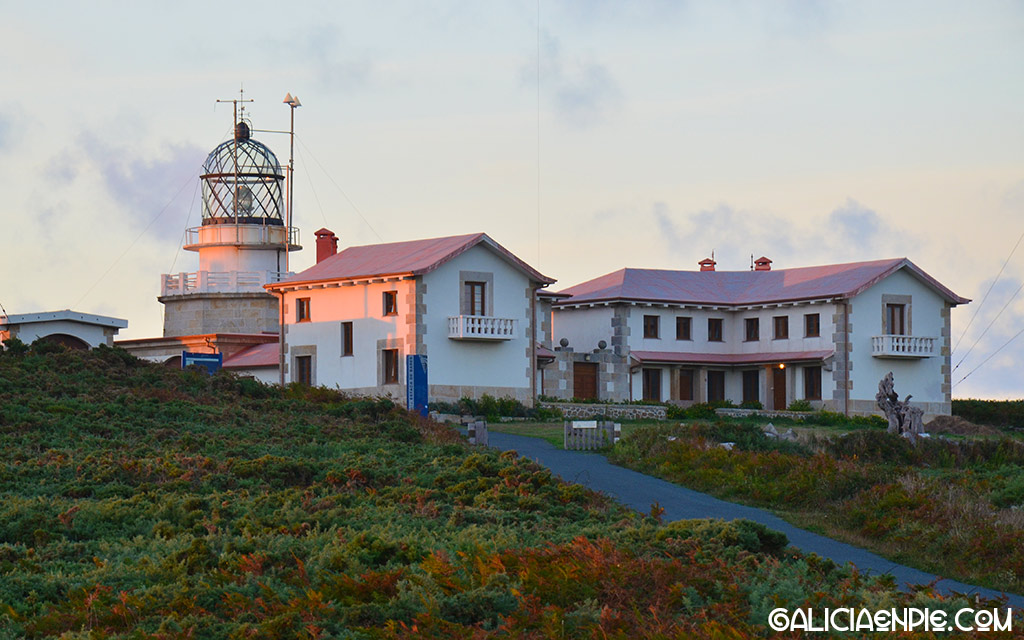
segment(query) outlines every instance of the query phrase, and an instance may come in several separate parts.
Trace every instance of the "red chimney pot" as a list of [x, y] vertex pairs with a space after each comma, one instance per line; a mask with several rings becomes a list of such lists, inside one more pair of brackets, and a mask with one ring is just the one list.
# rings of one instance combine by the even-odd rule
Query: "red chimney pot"
[[763, 256], [755, 261], [755, 271], [770, 271], [772, 261], [766, 257]]
[[322, 228], [315, 232], [316, 240], [316, 262], [319, 263], [337, 253], [338, 239], [336, 235], [331, 231], [325, 228]]
[[711, 258], [705, 258], [698, 263], [702, 272], [707, 271], [715, 271], [715, 265], [718, 263]]

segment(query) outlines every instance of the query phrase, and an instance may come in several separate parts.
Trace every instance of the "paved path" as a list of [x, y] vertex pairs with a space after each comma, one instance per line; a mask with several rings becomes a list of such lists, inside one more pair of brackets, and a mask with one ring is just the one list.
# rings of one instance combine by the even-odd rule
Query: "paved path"
[[[489, 432], [489, 446], [503, 450], [512, 450], [547, 467], [564, 480], [581, 484], [614, 498], [623, 504], [643, 513], [648, 513], [652, 504], [656, 502], [665, 509], [664, 516], [667, 521], [700, 518], [720, 518], [726, 520], [743, 518], [761, 523], [787, 535], [792, 545], [805, 552], [812, 552], [841, 564], [851, 562], [864, 573], [891, 574], [899, 585], [928, 584], [936, 580], [938, 576], [892, 562], [870, 552], [796, 527], [764, 510], [723, 501], [660, 479], [611, 464], [603, 455], [562, 450], [539, 438]], [[1008, 597], [1007, 605], [1017, 609], [1024, 609], [1024, 596], [1005, 594], [943, 578], [936, 588], [944, 592], [976, 593], [988, 597]]]

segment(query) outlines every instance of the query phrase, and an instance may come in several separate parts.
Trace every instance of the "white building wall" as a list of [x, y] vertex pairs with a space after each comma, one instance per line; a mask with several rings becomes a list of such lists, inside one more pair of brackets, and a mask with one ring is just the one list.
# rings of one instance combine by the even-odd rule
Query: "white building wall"
[[[646, 351], [713, 353], [734, 353], [734, 336], [735, 332], [732, 328], [731, 312], [723, 310], [718, 311], [702, 309], [651, 307], [639, 305], [632, 308], [628, 323], [630, 329], [629, 344], [631, 350]], [[646, 315], [659, 316], [659, 339], [644, 338], [643, 323]], [[713, 342], [708, 340], [708, 318], [723, 319], [723, 342]], [[676, 340], [676, 317], [691, 317], [691, 340]]]
[[[414, 280], [313, 289], [287, 293], [285, 314], [287, 326], [287, 342], [289, 350], [289, 366], [288, 381], [294, 381], [293, 359], [297, 355], [308, 355], [303, 351], [315, 346], [314, 363], [314, 384], [331, 388], [350, 389], [365, 389], [377, 387], [380, 362], [379, 345], [382, 340], [392, 341], [399, 350], [399, 382], [404, 383], [404, 357], [413, 338], [413, 325], [408, 322], [408, 316], [413, 313], [409, 300], [414, 289]], [[343, 322], [353, 322], [353, 355], [341, 356]], [[300, 298], [310, 298], [310, 322], [295, 322], [296, 300]], [[397, 315], [383, 316], [383, 295], [385, 291], [397, 291]]]
[[[424, 339], [428, 361], [428, 381], [432, 388], [438, 386], [491, 388], [491, 393], [507, 394], [509, 388], [521, 389], [523, 394], [530, 395], [530, 296], [527, 292], [531, 282], [526, 275], [484, 246], [478, 245], [422, 277], [426, 289], [422, 299], [426, 309], [426, 332]], [[448, 338], [448, 318], [461, 314], [462, 284], [461, 274], [466, 271], [493, 275], [493, 285], [487, 293], [494, 317], [515, 319], [517, 323], [516, 336], [510, 340], [479, 341], [457, 340]]]
[[254, 367], [250, 368], [233, 368], [225, 370], [237, 375], [251, 377], [267, 385], [275, 385], [279, 384], [279, 375], [277, 367]]
[[[806, 304], [773, 308], [746, 310], [734, 312], [734, 330], [732, 338], [735, 346], [734, 353], [761, 353], [814, 351], [827, 350], [833, 348], [832, 333], [832, 317], [836, 305], [828, 303]], [[805, 337], [805, 314], [819, 314], [819, 337]], [[774, 333], [774, 318], [783, 316], [788, 317], [789, 337], [785, 339], [776, 339]], [[759, 326], [759, 339], [755, 341], [746, 341], [746, 321], [750, 318], [757, 318]]]
[[[935, 356], [918, 359], [879, 358], [872, 356], [872, 337], [885, 334], [883, 295], [911, 295], [907, 321], [909, 335], [933, 337], [942, 345], [944, 299], [904, 269], [897, 272], [853, 298], [851, 304], [852, 344], [851, 365], [851, 408], [858, 411], [869, 410], [874, 405], [879, 381], [891, 370], [895, 380], [895, 389], [902, 400], [909, 394], [913, 395], [912, 403], [945, 403], [942, 387], [944, 376], [942, 369], [944, 361], [937, 346]], [[926, 407], [926, 414], [939, 413]]]
[[108, 336], [104, 327], [96, 325], [66, 320], [47, 320], [39, 322], [28, 322], [17, 325], [16, 337], [24, 343], [29, 344], [40, 338], [56, 334], [64, 334], [78, 338], [94, 348], [101, 344], [111, 346], [113, 342], [113, 332]]
[[566, 338], [569, 342], [569, 348], [579, 352], [588, 352], [597, 348], [600, 341], [604, 340], [610, 348], [612, 344], [612, 318], [614, 314], [613, 308], [609, 306], [575, 309], [567, 309], [555, 308], [552, 315], [553, 332], [553, 347], [559, 347], [561, 338]]

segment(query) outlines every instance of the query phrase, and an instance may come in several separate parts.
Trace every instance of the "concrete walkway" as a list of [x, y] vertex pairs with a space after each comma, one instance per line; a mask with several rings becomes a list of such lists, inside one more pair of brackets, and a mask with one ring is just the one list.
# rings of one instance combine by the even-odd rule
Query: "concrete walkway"
[[[545, 466], [566, 481], [578, 483], [612, 497], [624, 505], [643, 513], [649, 513], [652, 504], [656, 502], [665, 510], [663, 518], [667, 521], [702, 518], [717, 518], [728, 520], [743, 518], [761, 523], [786, 535], [791, 544], [802, 551], [815, 553], [843, 565], [849, 561], [865, 574], [891, 574], [899, 585], [928, 584], [940, 578], [936, 575], [894, 563], [868, 551], [798, 528], [764, 510], [728, 502], [643, 474], [611, 464], [603, 455], [558, 449], [548, 442], [539, 438], [489, 432], [489, 446], [502, 450], [512, 450]], [[935, 587], [941, 592], [976, 593], [986, 597], [1008, 597], [1007, 605], [1016, 609], [1024, 609], [1024, 596], [1005, 594], [943, 578]]]

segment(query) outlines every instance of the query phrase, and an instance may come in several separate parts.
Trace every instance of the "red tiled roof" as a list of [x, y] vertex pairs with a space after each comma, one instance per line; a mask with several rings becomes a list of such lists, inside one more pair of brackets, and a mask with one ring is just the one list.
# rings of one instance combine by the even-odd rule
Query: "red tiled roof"
[[257, 345], [249, 347], [238, 352], [224, 361], [222, 366], [229, 369], [238, 368], [275, 367], [279, 365], [280, 348], [279, 343], [275, 342]]
[[293, 284], [392, 275], [420, 275], [431, 272], [453, 258], [479, 244], [484, 244], [505, 260], [528, 275], [533, 281], [548, 284], [556, 281], [541, 274], [483, 233], [401, 242], [350, 247], [287, 279], [265, 287], [271, 289]]
[[804, 361], [820, 361], [832, 355], [834, 350], [820, 350], [818, 351], [782, 352], [711, 354], [705, 353], [663, 352], [647, 351], [632, 351], [631, 356], [640, 362], [688, 364], [717, 364], [728, 365], [761, 364]]
[[536, 357], [539, 359], [555, 359], [556, 355], [554, 351], [538, 344], [536, 348]]
[[695, 304], [742, 305], [854, 296], [900, 269], [905, 268], [952, 304], [963, 304], [970, 301], [957, 295], [939, 283], [906, 258], [765, 271], [684, 271], [625, 268], [561, 291], [572, 295], [571, 299], [555, 301], [556, 306], [601, 301], [626, 300]]

